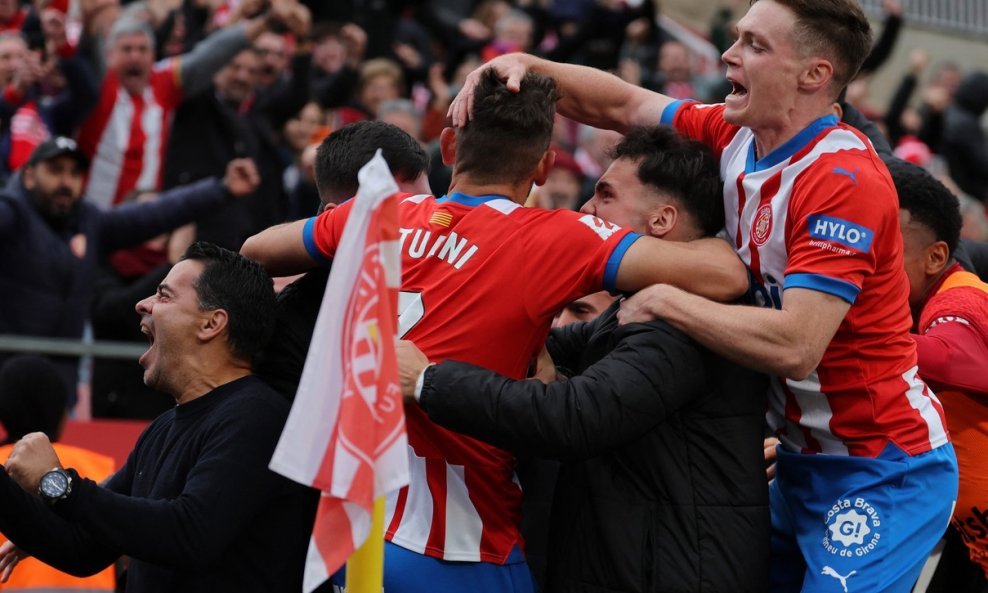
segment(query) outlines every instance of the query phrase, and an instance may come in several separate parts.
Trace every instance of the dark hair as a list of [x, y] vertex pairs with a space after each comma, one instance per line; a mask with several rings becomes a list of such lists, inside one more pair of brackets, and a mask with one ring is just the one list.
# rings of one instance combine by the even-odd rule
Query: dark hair
[[456, 142], [456, 162], [454, 168], [459, 173], [468, 173], [475, 183], [484, 184], [521, 181], [535, 170], [550, 144], [556, 108], [557, 93], [554, 79], [529, 72], [525, 76], [517, 93], [508, 90], [505, 84], [491, 68], [482, 73], [474, 94], [473, 117], [466, 126], [458, 130]]
[[68, 397], [68, 389], [54, 364], [46, 358], [32, 355], [21, 355], [10, 358], [0, 369], [0, 420], [7, 432], [6, 442], [14, 442], [30, 432], [44, 432], [52, 442], [58, 440], [61, 421], [66, 412]]
[[642, 183], [659, 191], [670, 194], [696, 222], [704, 236], [712, 236], [724, 228], [725, 220], [723, 190], [717, 159], [704, 144], [681, 136], [671, 128], [665, 126], [635, 127], [610, 151], [614, 159], [624, 158], [639, 161], [637, 175]]
[[266, 346], [274, 331], [276, 301], [271, 278], [260, 264], [236, 253], [210, 243], [199, 241], [190, 246], [183, 256], [182, 260], [194, 260], [203, 263], [204, 269], [194, 284], [201, 310], [224, 309], [228, 315], [228, 341], [232, 354], [251, 363], [260, 351]]
[[317, 150], [314, 167], [316, 184], [323, 202], [338, 202], [356, 195], [358, 184], [357, 173], [374, 155], [377, 149], [381, 149], [393, 175], [402, 180], [412, 180], [429, 170], [429, 157], [419, 143], [407, 133], [394, 125], [378, 121], [362, 121], [347, 125], [335, 131], [325, 138]]
[[962, 223], [962, 217], [958, 200], [950, 190], [923, 168], [898, 158], [893, 158], [886, 161], [899, 197], [899, 207], [910, 212], [912, 219], [922, 224], [933, 232], [937, 241], [945, 241], [951, 256], [958, 245]]
[[[819, 54], [830, 60], [833, 66], [833, 85], [835, 97], [857, 74], [871, 50], [872, 36], [870, 25], [857, 0], [772, 0], [792, 10], [797, 18], [792, 40], [795, 48], [805, 55]], [[759, 0], [750, 0], [752, 5]]]

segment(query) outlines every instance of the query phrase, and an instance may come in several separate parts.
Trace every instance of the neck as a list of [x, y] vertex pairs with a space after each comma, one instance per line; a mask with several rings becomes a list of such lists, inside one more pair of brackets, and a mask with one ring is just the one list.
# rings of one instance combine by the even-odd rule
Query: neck
[[223, 385], [251, 374], [250, 365], [242, 361], [225, 360], [222, 364], [212, 365], [207, 362], [198, 364], [193, 367], [188, 379], [176, 392], [175, 400], [178, 405], [188, 403], [205, 395]]
[[499, 184], [481, 184], [473, 182], [468, 175], [458, 174], [454, 171], [448, 194], [457, 192], [473, 196], [488, 195], [495, 194], [504, 196], [518, 204], [524, 204], [530, 192], [533, 179], [527, 176], [523, 181], [513, 184], [509, 183]]
[[831, 103], [826, 106], [812, 109], [802, 109], [794, 108], [780, 115], [779, 119], [771, 125], [764, 126], [757, 129], [752, 128], [755, 138], [757, 157], [762, 159], [793, 138], [813, 122], [822, 117], [834, 114]]

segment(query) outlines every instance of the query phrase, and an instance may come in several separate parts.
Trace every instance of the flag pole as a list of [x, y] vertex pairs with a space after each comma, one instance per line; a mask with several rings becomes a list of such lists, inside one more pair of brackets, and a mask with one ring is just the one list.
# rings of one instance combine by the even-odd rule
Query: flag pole
[[370, 533], [364, 543], [351, 555], [346, 564], [346, 593], [382, 593], [383, 589], [384, 540], [383, 531], [385, 504], [385, 498], [381, 496], [375, 499]]

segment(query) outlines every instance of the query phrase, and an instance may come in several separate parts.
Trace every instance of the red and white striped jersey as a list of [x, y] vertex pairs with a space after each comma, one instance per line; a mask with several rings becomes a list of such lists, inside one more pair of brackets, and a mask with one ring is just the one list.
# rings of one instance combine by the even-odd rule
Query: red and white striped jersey
[[141, 94], [132, 95], [122, 87], [116, 74], [109, 70], [102, 84], [99, 102], [79, 131], [79, 145], [91, 162], [85, 194], [86, 198], [100, 207], [106, 208], [117, 204], [133, 189], [158, 189], [172, 119], [175, 111], [182, 99], [178, 60], [169, 58], [155, 64], [148, 85]]
[[833, 294], [852, 304], [816, 370], [803, 382], [777, 377], [770, 397], [769, 422], [787, 448], [801, 452], [876, 457], [890, 442], [913, 456], [949, 442], [941, 403], [917, 375], [916, 347], [909, 334], [908, 282], [904, 272], [897, 196], [889, 174], [864, 135], [831, 116], [820, 118], [775, 151], [758, 159], [752, 130], [731, 125], [723, 120], [724, 106], [676, 102], [663, 113], [663, 123], [672, 123], [681, 132], [707, 144], [720, 156], [725, 198], [726, 232], [751, 272], [753, 297], [761, 306], [781, 308], [785, 288], [801, 288]]
[[[567, 303], [580, 296], [612, 286], [622, 256], [638, 236], [595, 217], [570, 211], [525, 208], [500, 196], [474, 197], [458, 193], [439, 199], [423, 195], [407, 197], [399, 206], [402, 275], [398, 334], [413, 341], [434, 362], [453, 359], [483, 366], [515, 379], [524, 378], [533, 357], [544, 344], [553, 315]], [[386, 539], [409, 550], [444, 560], [505, 563], [513, 547], [521, 543], [519, 531], [521, 491], [514, 475], [514, 462], [511, 453], [435, 425], [417, 405], [406, 405], [411, 484], [387, 501]], [[305, 246], [316, 261], [334, 256], [352, 201], [308, 221], [304, 237]]]

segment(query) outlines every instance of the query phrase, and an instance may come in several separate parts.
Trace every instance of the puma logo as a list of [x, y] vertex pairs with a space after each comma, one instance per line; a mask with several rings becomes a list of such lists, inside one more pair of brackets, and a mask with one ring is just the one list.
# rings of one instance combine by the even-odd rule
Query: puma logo
[[853, 172], [839, 167], [835, 167], [833, 171], [836, 174], [844, 175], [850, 178], [853, 183], [857, 186], [858, 184], [856, 179], [856, 175], [859, 169], [855, 169]]
[[846, 583], [847, 579], [856, 574], [856, 570], [852, 570], [849, 574], [843, 576], [839, 574], [832, 568], [828, 566], [824, 566], [821, 574], [833, 577], [839, 580], [843, 588], [844, 593], [848, 593], [848, 588]]

